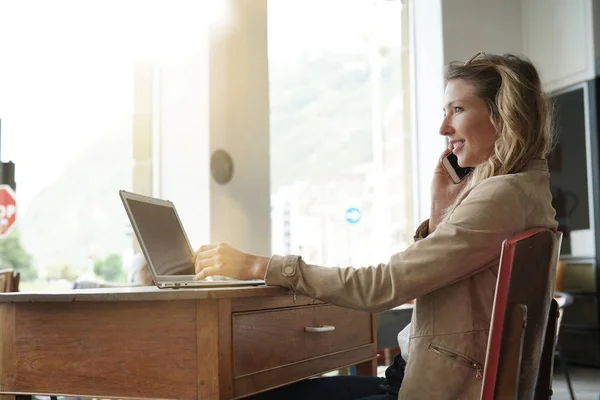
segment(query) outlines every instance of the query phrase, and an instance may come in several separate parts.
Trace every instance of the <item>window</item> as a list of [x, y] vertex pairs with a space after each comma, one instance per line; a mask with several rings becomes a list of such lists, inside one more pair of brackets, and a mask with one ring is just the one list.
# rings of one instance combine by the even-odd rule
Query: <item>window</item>
[[366, 0], [270, 0], [268, 8], [271, 158], [272, 248], [275, 253], [301, 254], [310, 262], [328, 265], [367, 265], [386, 260], [392, 254], [407, 247], [412, 240], [414, 214], [412, 165], [413, 143], [410, 127], [410, 109], [407, 11], [400, 1]]
[[123, 282], [133, 251], [134, 238], [118, 194], [119, 189], [132, 190], [134, 179], [134, 144], [141, 148], [151, 146], [144, 137], [133, 139], [135, 71], [140, 59], [155, 61], [162, 57], [190, 51], [191, 27], [199, 25], [198, 16], [203, 15], [198, 2], [190, 1], [175, 4], [140, 0], [124, 2], [113, 0], [92, 3], [73, 0], [40, 1], [33, 2], [3, 2], [0, 6], [0, 53], [3, 57], [0, 72], [0, 118], [2, 122], [2, 161], [12, 160], [16, 166], [18, 223], [11, 237], [0, 241], [0, 266], [25, 271], [21, 280], [27, 290], [53, 286], [70, 287], [73, 279], [103, 279]]

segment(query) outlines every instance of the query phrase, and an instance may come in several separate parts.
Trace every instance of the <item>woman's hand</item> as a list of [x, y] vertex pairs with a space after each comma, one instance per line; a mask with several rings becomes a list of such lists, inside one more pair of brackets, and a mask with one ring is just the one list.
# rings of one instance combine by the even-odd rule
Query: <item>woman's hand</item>
[[255, 279], [264, 279], [269, 258], [254, 255], [242, 252], [226, 244], [222, 243], [202, 246], [194, 255], [195, 270], [196, 274], [194, 278], [196, 280], [202, 279], [215, 275], [224, 276], [236, 279], [244, 280]]
[[434, 171], [434, 174], [431, 186], [431, 210], [429, 222], [429, 233], [433, 233], [441, 221], [444, 212], [455, 200], [460, 192], [463, 188], [468, 180], [467, 178], [457, 184], [453, 182], [448, 173], [442, 164], [442, 160], [452, 151], [447, 147], [441, 155]]

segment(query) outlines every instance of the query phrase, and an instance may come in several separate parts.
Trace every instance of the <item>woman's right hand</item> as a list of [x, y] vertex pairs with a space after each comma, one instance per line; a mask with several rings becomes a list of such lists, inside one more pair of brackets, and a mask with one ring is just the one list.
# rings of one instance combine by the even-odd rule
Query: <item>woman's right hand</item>
[[265, 275], [267, 266], [270, 258], [258, 256], [240, 251], [225, 243], [211, 244], [203, 246], [194, 254], [193, 261], [195, 265], [195, 280], [204, 279], [211, 276], [218, 275], [241, 280], [258, 279], [263, 279]]
[[453, 203], [458, 195], [465, 185], [468, 179], [466, 179], [457, 184], [453, 182], [448, 173], [442, 164], [442, 160], [449, 154], [450, 154], [452, 149], [448, 148], [443, 151], [435, 168], [431, 188], [431, 209], [429, 223], [429, 233], [433, 233], [441, 221], [445, 210]]

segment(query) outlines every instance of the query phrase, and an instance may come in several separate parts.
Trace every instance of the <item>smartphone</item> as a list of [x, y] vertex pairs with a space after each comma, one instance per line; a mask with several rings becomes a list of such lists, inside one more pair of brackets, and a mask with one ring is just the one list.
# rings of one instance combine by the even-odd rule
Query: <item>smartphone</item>
[[447, 171], [452, 180], [456, 184], [460, 183], [464, 179], [472, 172], [473, 168], [469, 167], [464, 168], [459, 166], [458, 163], [457, 156], [453, 153], [449, 153], [442, 161], [442, 165]]

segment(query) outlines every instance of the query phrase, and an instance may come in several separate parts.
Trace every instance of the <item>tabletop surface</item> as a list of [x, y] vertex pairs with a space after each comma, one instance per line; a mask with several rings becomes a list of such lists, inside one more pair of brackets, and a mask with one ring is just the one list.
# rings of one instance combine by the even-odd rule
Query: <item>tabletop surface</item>
[[154, 286], [123, 287], [115, 288], [82, 289], [42, 292], [30, 292], [0, 293], [0, 303], [33, 302], [79, 302], [92, 301], [96, 302], [103, 301], [155, 301], [215, 299], [283, 295], [290, 291], [283, 287], [259, 285], [260, 286], [246, 286], [203, 288], [161, 289]]

